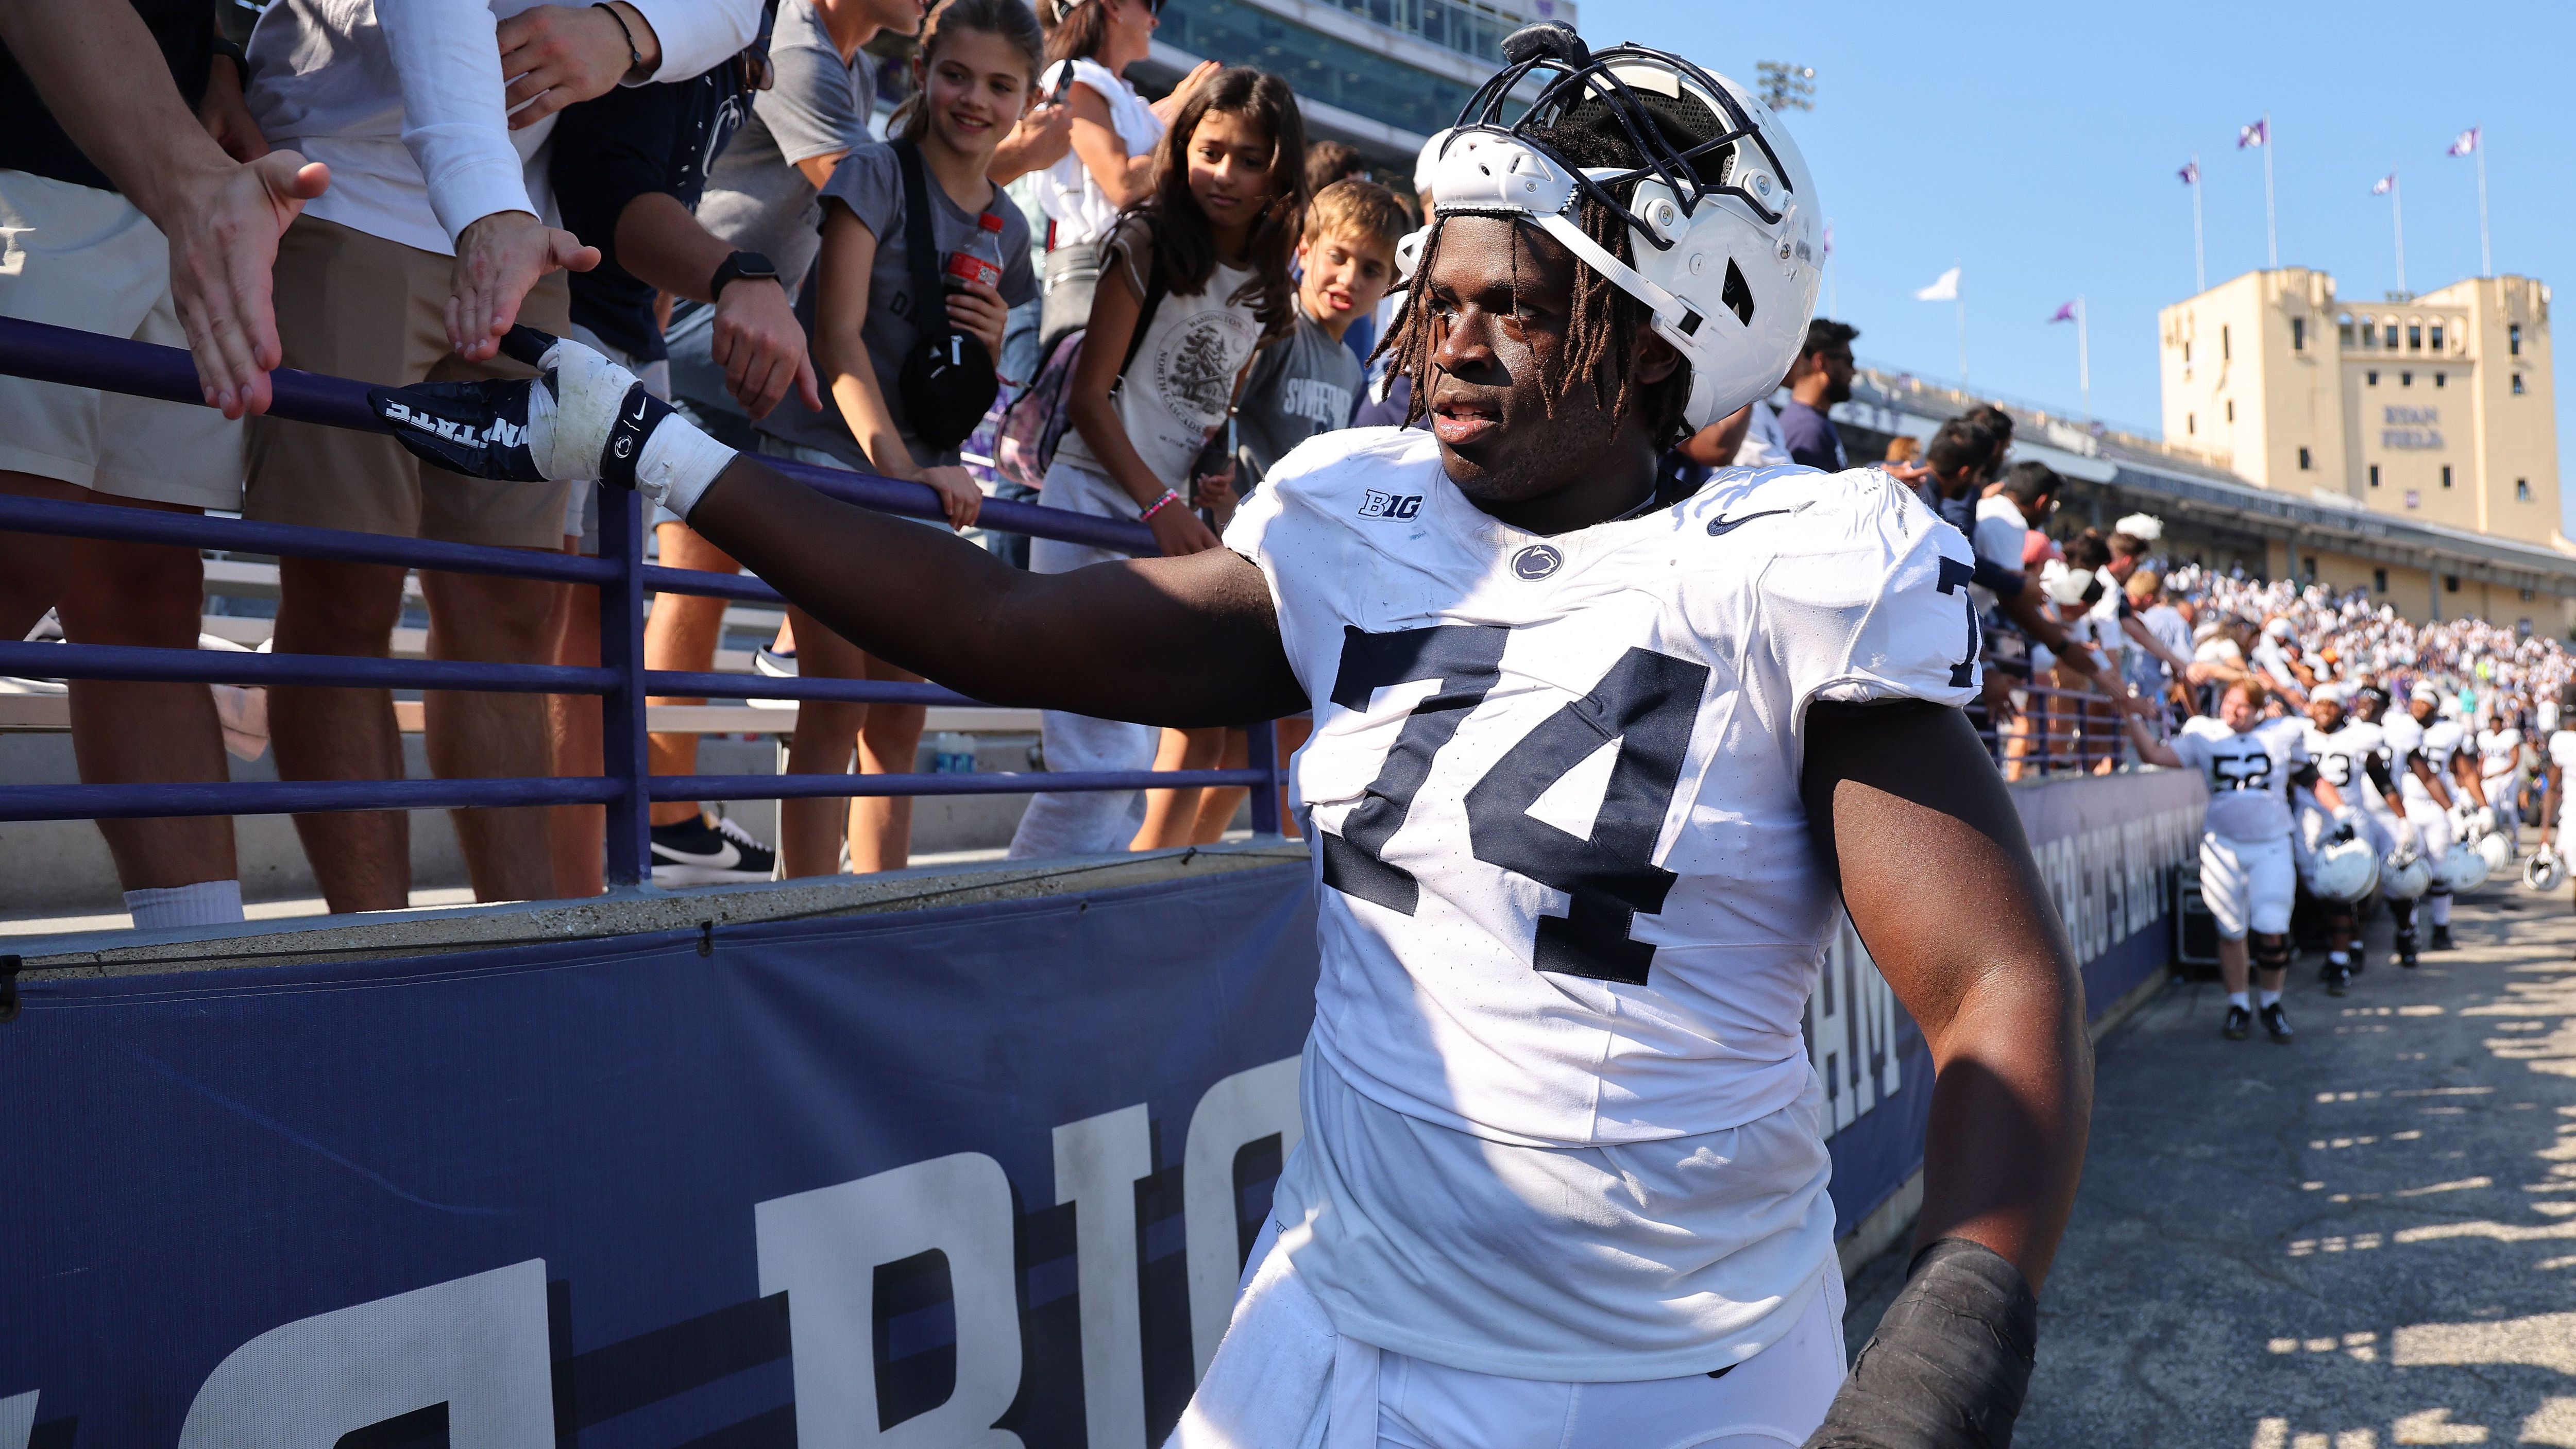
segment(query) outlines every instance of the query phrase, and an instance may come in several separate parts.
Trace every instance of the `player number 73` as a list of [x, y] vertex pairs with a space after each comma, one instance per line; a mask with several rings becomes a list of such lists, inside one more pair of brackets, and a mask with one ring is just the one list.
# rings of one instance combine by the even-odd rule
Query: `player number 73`
[[[1463, 797], [1474, 858], [1569, 894], [1565, 915], [1539, 917], [1531, 952], [1536, 970], [1643, 985], [1656, 948], [1628, 937], [1637, 912], [1658, 913], [1676, 877], [1651, 860], [1682, 771], [1709, 668], [1641, 648], [1629, 648], [1586, 695], [1561, 707], [1505, 751]], [[1325, 884], [1346, 894], [1411, 916], [1420, 901], [1415, 875], [1383, 859], [1382, 849], [1402, 826], [1439, 753], [1495, 685], [1509, 629], [1491, 625], [1441, 625], [1378, 634], [1348, 627], [1331, 698], [1346, 709], [1365, 709], [1376, 689], [1433, 680], [1437, 687], [1411, 710], [1378, 774], [1335, 832], [1319, 830]], [[1615, 738], [1618, 754], [1589, 838], [1579, 838], [1526, 813], [1548, 787]]]

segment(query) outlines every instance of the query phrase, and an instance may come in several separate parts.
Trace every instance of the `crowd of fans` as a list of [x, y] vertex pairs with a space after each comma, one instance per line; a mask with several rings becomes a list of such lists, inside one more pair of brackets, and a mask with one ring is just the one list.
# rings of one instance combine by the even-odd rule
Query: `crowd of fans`
[[[1299, 441], [1350, 425], [1409, 421], [1405, 382], [1369, 360], [1393, 320], [1397, 244], [1429, 202], [1378, 184], [1349, 146], [1308, 139], [1296, 98], [1281, 77], [1207, 62], [1149, 102], [1126, 74], [1150, 53], [1158, 0], [624, 0], [569, 7], [507, 0], [274, 0], [242, 47], [224, 40], [213, 1], [66, 0], [1, 9], [0, 198], [21, 263], [0, 278], [0, 313], [192, 348], [210, 410], [0, 378], [0, 492], [538, 550], [597, 551], [594, 491], [545, 496], [427, 470], [383, 437], [269, 421], [267, 370], [281, 364], [388, 385], [513, 373], [497, 344], [517, 322], [573, 336], [624, 363], [714, 435], [746, 451], [923, 482], [959, 531], [995, 496], [1145, 524], [1170, 555], [1212, 548], [1235, 505]], [[2043, 465], [2007, 465], [2011, 419], [1988, 407], [1890, 455], [1886, 467], [1976, 543], [1991, 726], [2008, 773], [2056, 766], [2088, 731], [2076, 694], [2129, 714], [2196, 706], [2191, 691], [2257, 669], [2292, 699], [2325, 678], [2432, 676], [2484, 714], [2510, 714], [2567, 673], [2562, 651], [2473, 624], [2418, 627], [2319, 592], [2160, 569], [2153, 521], [2061, 539], [2047, 528], [2062, 485]], [[25, 637], [49, 611], [76, 643], [195, 645], [203, 574], [194, 550], [0, 534], [0, 637]], [[654, 806], [656, 880], [674, 885], [899, 868], [909, 859], [909, 800], [786, 801], [775, 847], [692, 802]], [[1853, 327], [1819, 319], [1777, 394], [1682, 442], [1663, 461], [1664, 487], [1684, 492], [1724, 465], [1851, 465], [1830, 408], [1851, 396]], [[204, 686], [80, 680], [70, 694], [85, 781], [225, 779], [224, 723]], [[434, 657], [512, 663], [596, 664], [597, 593], [534, 580], [422, 571]], [[425, 702], [428, 761], [442, 777], [580, 775], [600, 769], [600, 716], [588, 698], [431, 691]], [[213, 925], [241, 917], [229, 820], [102, 820], [138, 926]], [[601, 889], [598, 807], [455, 812], [468, 873], [481, 899], [581, 896]], [[1213, 840], [1241, 791], [1039, 794], [1018, 827], [1015, 856], [1085, 853]], [[278, 653], [383, 657], [405, 606], [402, 567], [293, 557], [279, 564]], [[403, 750], [386, 690], [299, 687], [270, 690], [265, 715], [281, 779], [399, 777]], [[406, 821], [391, 811], [297, 816], [321, 892], [335, 912], [405, 906], [411, 879]], [[1164, 731], [1049, 712], [1042, 745], [1050, 769], [1206, 768], [1244, 759], [1242, 731]], [[805, 704], [786, 763], [796, 773], [912, 771], [925, 722], [921, 706]], [[792, 609], [759, 667], [821, 678], [912, 680]], [[646, 625], [647, 668], [709, 670], [723, 630], [723, 600], [659, 595]], [[1110, 555], [1091, 546], [991, 535], [986, 545], [1035, 571], [1068, 571]], [[667, 515], [651, 525], [664, 564], [730, 573], [734, 561]], [[695, 773], [696, 734], [654, 736], [656, 773]]]

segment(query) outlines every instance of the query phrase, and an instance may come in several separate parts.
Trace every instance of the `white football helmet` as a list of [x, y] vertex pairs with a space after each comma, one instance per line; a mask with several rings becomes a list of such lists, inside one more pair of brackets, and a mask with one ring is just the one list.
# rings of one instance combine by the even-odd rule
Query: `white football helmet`
[[2554, 892], [2567, 881], [2568, 873], [2566, 865], [2553, 847], [2543, 847], [2526, 862], [2522, 875], [2524, 885], [2529, 889], [2543, 893]]
[[2483, 884], [2491, 873], [2487, 859], [2475, 848], [2456, 845], [2444, 853], [2437, 872], [2442, 882], [2454, 894], [2465, 893]]
[[2368, 841], [2359, 838], [2328, 842], [2313, 853], [2309, 884], [2311, 893], [2321, 899], [2344, 902], [2358, 901], [2366, 897], [2379, 884], [2380, 864], [2377, 853]]
[[2501, 877], [2509, 871], [2513, 856], [2511, 844], [2501, 833], [2488, 833], [2477, 840], [2472, 850], [2485, 862], [2490, 877]]
[[2425, 895], [2432, 885], [2433, 875], [2430, 865], [2420, 854], [2411, 849], [2401, 847], [2384, 857], [2380, 874], [2380, 884], [2384, 895], [2392, 900], [2415, 900]]
[[[1773, 392], [1797, 357], [1813, 312], [1822, 262], [1820, 206], [1803, 158], [1774, 115], [1743, 86], [1667, 52], [1627, 43], [1596, 54], [1563, 22], [1541, 22], [1515, 31], [1501, 44], [1507, 65], [1474, 94], [1428, 167], [1436, 216], [1501, 216], [1537, 224], [1588, 266], [1652, 309], [1654, 330], [1679, 351], [1692, 371], [1686, 423], [1700, 429]], [[1556, 156], [1532, 132], [1564, 124], [1619, 133], [1645, 161], [1635, 168], [1583, 168]], [[1583, 233], [1572, 213], [1583, 196], [1608, 207], [1628, 223], [1632, 266]], [[1544, 82], [1534, 102], [1513, 120], [1503, 119], [1512, 92], [1533, 75]], [[1422, 247], [1417, 243], [1398, 252], [1408, 274]]]
[[2472, 842], [2485, 832], [2480, 826], [2477, 810], [2464, 796], [2456, 796], [2448, 813], [2455, 841], [2462, 843]]

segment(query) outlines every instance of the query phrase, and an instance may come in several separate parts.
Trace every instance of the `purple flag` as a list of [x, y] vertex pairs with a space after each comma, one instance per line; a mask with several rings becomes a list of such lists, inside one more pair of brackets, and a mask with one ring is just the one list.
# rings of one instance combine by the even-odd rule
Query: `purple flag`
[[2182, 182], [2187, 185], [2198, 185], [2200, 178], [2200, 172], [2196, 160], [2187, 163], [2179, 170], [2178, 175]]
[[2380, 179], [2372, 187], [2371, 194], [2375, 196], [2389, 194], [2396, 186], [2396, 173], [2392, 172], [2387, 176]]
[[2240, 128], [2238, 147], [2242, 149], [2268, 145], [2268, 117]]
[[2052, 324], [2077, 320], [2077, 302], [2071, 301], [2060, 306], [2048, 321]]
[[2447, 154], [2456, 157], [2470, 154], [2478, 149], [2480, 142], [2480, 128], [2473, 127], [2459, 134], [2449, 148]]

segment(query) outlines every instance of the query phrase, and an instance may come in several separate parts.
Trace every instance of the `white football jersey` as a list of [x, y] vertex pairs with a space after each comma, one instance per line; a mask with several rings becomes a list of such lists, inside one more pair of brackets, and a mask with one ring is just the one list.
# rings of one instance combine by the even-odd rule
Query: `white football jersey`
[[2187, 767], [2201, 771], [2210, 792], [2204, 829], [2231, 840], [2252, 843], [2288, 837], [2294, 826], [2288, 803], [2289, 777], [2310, 761], [2302, 722], [2284, 718], [2263, 723], [2243, 732], [2177, 734], [2171, 746]]
[[2430, 793], [2413, 772], [2412, 759], [2425, 756], [2437, 775], [2442, 773], [2440, 764], [2435, 764], [2424, 754], [2428, 729], [2401, 707], [2386, 716], [2382, 722], [2388, 749], [2390, 770], [2399, 783], [2401, 801], [2407, 804], [2435, 805]]
[[2501, 729], [2487, 729], [2478, 732], [2476, 743], [2480, 758], [2479, 763], [2482, 780], [2493, 781], [2514, 776], [2520, 772], [2523, 735], [2519, 728], [2508, 726]]
[[2385, 733], [2379, 725], [2348, 717], [2335, 732], [2328, 734], [2309, 724], [2304, 727], [2304, 741], [2309, 756], [2317, 764], [2320, 778], [2336, 787], [2350, 807], [2384, 809], [2385, 804], [2368, 772], [2369, 760], [2385, 754]]
[[2562, 771], [2562, 791], [2576, 791], [2576, 730], [2560, 729], [2547, 736], [2546, 751], [2549, 762]]
[[1801, 1015], [1838, 895], [1813, 857], [1799, 783], [1805, 709], [1812, 701], [1912, 697], [1957, 707], [1976, 696], [1978, 640], [1968, 596], [1969, 548], [1904, 488], [1878, 470], [1722, 469], [1684, 503], [1550, 538], [1522, 532], [1476, 509], [1445, 477], [1434, 438], [1421, 430], [1357, 429], [1322, 435], [1293, 450], [1238, 512], [1225, 541], [1267, 576], [1289, 661], [1313, 702], [1314, 734], [1295, 759], [1295, 791], [1315, 844], [1321, 965], [1315, 1046], [1359, 1091], [1393, 1110], [1491, 1139], [1541, 1147], [1653, 1141], [1720, 1130], [1785, 1108], [1810, 1082]]

